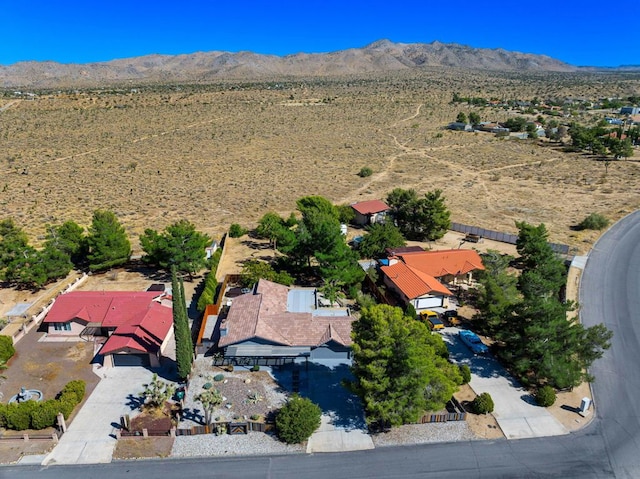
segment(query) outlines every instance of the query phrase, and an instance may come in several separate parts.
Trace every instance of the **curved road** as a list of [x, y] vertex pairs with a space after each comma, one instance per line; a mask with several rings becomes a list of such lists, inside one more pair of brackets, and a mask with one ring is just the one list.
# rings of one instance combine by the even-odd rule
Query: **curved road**
[[240, 458], [173, 459], [157, 461], [118, 462], [91, 466], [10, 466], [0, 468], [0, 478], [22, 477], [79, 479], [96, 478], [115, 478], [186, 477], [190, 479], [227, 477], [256, 478], [325, 478], [330, 476], [356, 478], [383, 477], [457, 478], [542, 477], [575, 478], [640, 478], [640, 210], [616, 224], [598, 241], [588, 260], [581, 287], [582, 319], [587, 327], [603, 321], [614, 333], [611, 349], [593, 366], [596, 418], [582, 431], [565, 436], [523, 440], [477, 441], [404, 447], [382, 448], [354, 453]]

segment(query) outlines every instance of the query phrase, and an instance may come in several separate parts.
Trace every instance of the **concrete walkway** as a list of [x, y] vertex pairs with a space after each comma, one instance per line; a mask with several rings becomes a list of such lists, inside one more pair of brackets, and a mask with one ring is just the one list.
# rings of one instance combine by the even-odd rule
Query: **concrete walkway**
[[107, 463], [111, 462], [116, 443], [114, 435], [114, 429], [119, 423], [120, 416], [134, 412], [139, 405], [137, 401], [140, 392], [144, 389], [143, 384], [150, 382], [153, 373], [145, 368], [135, 367], [118, 367], [100, 370], [101, 380], [74, 419], [52, 452], [42, 461], [42, 465]]
[[324, 413], [321, 418], [321, 424], [317, 431], [308, 439], [306, 453], [329, 452], [341, 452], [374, 449], [374, 445], [371, 437], [364, 429], [351, 429], [334, 425], [332, 422], [332, 416]]
[[568, 434], [569, 432], [555, 417], [544, 408], [536, 405], [534, 398], [491, 356], [474, 356], [471, 352], [457, 337], [458, 328], [450, 327], [443, 332], [443, 338], [448, 344], [451, 359], [457, 363], [466, 364], [470, 367], [472, 375], [470, 386], [478, 395], [484, 392], [489, 393], [493, 399], [495, 408], [493, 414], [507, 439], [516, 439], [551, 436]]

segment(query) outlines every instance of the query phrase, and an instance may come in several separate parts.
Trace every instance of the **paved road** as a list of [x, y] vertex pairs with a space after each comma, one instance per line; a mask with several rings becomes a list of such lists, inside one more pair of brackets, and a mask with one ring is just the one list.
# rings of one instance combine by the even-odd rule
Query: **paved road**
[[87, 466], [57, 466], [46, 468], [27, 466], [0, 467], [0, 478], [63, 478], [67, 479], [110, 478], [188, 477], [192, 479], [229, 477], [256, 478], [325, 478], [330, 475], [355, 479], [374, 477], [464, 478], [469, 479], [509, 477], [608, 478], [615, 477], [629, 479], [640, 477], [640, 424], [639, 417], [640, 371], [640, 211], [617, 224], [598, 242], [587, 263], [581, 291], [582, 317], [587, 326], [602, 321], [615, 332], [612, 349], [591, 369], [598, 379], [593, 386], [597, 417], [588, 427], [579, 432], [557, 437], [515, 440], [481, 441], [388, 448], [340, 454], [322, 454], [243, 458], [122, 462]]
[[612, 347], [594, 366], [591, 371], [597, 378], [593, 388], [599, 426], [611, 464], [618, 477], [640, 478], [640, 252], [640, 211], [637, 211], [617, 224], [599, 240], [591, 253], [584, 272], [581, 289], [582, 319], [586, 326], [602, 322], [614, 333]]

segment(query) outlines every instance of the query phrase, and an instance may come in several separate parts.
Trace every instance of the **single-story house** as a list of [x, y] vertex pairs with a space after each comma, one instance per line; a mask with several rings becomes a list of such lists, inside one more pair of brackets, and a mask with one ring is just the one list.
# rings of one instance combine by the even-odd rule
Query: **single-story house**
[[392, 264], [380, 267], [383, 277], [384, 284], [392, 291], [396, 293], [405, 304], [412, 304], [416, 311], [440, 307], [447, 308], [449, 304], [448, 299], [452, 294], [449, 289], [432, 276], [423, 273], [407, 265], [401, 261], [396, 260]]
[[134, 292], [112, 291], [74, 291], [59, 296], [43, 321], [47, 328], [47, 334], [49, 338], [96, 340], [103, 342], [98, 354], [103, 356], [103, 366], [159, 366], [161, 357], [173, 335], [173, 319], [171, 298], [165, 293], [156, 291]]
[[455, 249], [451, 250], [427, 251], [411, 253], [403, 253], [398, 255], [399, 259], [406, 264], [424, 273], [434, 277], [444, 283], [458, 284], [460, 282], [471, 283], [473, 270], [485, 270], [480, 256], [475, 250], [465, 249]]
[[346, 308], [323, 307], [317, 291], [313, 288], [292, 288], [262, 279], [252, 291], [234, 298], [227, 315], [220, 323], [218, 347], [223, 350], [225, 359], [234, 359], [239, 364], [275, 364], [276, 360], [284, 358], [291, 360], [306, 358], [313, 360], [351, 360], [351, 326], [354, 319]]
[[451, 122], [447, 127], [448, 129], [458, 131], [473, 131], [473, 126], [470, 124], [462, 122]]
[[448, 298], [453, 295], [444, 283], [456, 285], [461, 282], [471, 283], [473, 270], [484, 270], [481, 258], [475, 250], [469, 250], [457, 249], [455, 250], [399, 252], [387, 260], [388, 265], [379, 267], [384, 276], [383, 281], [390, 289], [396, 292], [405, 303], [411, 303], [417, 311], [440, 307], [445, 308], [449, 307]]
[[620, 112], [621, 115], [635, 115], [640, 114], [640, 107], [628, 106], [623, 106], [625, 107], [621, 107]]
[[354, 222], [359, 225], [365, 226], [371, 224], [384, 222], [386, 215], [390, 208], [387, 204], [380, 200], [371, 200], [350, 204], [356, 215]]

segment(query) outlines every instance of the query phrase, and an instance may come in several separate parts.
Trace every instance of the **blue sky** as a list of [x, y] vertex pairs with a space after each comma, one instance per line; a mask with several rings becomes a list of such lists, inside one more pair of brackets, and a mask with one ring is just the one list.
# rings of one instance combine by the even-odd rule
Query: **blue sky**
[[625, 64], [640, 65], [640, 41], [637, 34], [637, 26], [640, 15], [640, 0], [621, 0], [610, 3], [585, 0], [487, 2], [462, 0], [455, 1], [359, 0], [243, 1], [209, 0], [157, 1], [23, 0], [3, 2], [0, 32], [0, 65], [6, 65], [27, 60], [50, 60], [66, 63], [85, 63], [157, 53], [174, 54], [219, 50], [235, 52], [243, 50], [280, 55], [302, 52], [325, 52], [362, 46], [382, 38], [404, 43], [429, 43], [436, 40], [446, 43], [458, 43], [481, 48], [501, 48], [529, 53], [545, 54], [575, 65], [614, 66]]

